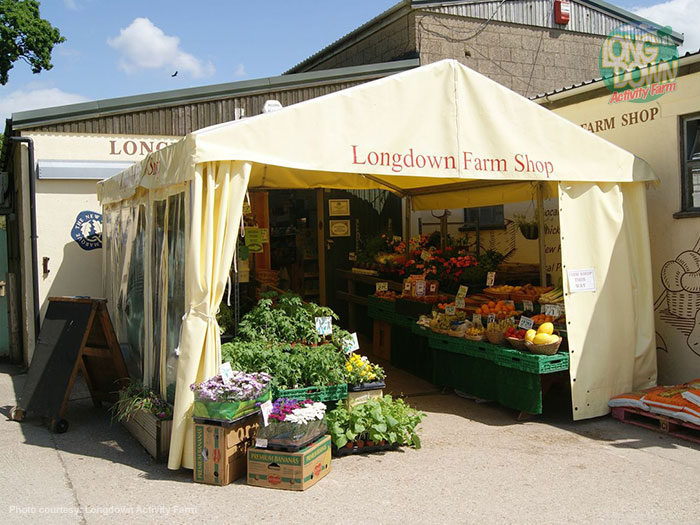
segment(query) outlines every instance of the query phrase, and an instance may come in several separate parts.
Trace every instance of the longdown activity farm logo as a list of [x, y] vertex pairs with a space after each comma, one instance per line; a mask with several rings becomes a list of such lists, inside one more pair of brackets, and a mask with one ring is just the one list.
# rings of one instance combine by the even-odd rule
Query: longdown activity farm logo
[[651, 30], [640, 25], [624, 24], [613, 30], [604, 41], [599, 58], [599, 68], [604, 82], [612, 93], [609, 103], [614, 103], [627, 101], [637, 103], [653, 101], [668, 92], [675, 91], [679, 64], [678, 48], [672, 40], [670, 27]]

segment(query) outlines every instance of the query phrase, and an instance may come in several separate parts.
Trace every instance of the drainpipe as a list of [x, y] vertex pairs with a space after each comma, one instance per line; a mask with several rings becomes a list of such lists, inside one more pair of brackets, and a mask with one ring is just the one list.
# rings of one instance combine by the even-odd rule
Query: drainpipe
[[36, 204], [36, 193], [35, 182], [36, 176], [33, 139], [29, 137], [22, 137], [10, 136], [9, 141], [17, 143], [26, 143], [28, 147], [29, 180], [30, 202], [30, 235], [32, 243], [32, 251], [31, 255], [32, 263], [33, 299], [34, 309], [34, 327], [35, 337], [38, 342], [40, 327], [39, 289], [38, 288], [38, 267], [37, 254], [38, 250], [37, 243]]

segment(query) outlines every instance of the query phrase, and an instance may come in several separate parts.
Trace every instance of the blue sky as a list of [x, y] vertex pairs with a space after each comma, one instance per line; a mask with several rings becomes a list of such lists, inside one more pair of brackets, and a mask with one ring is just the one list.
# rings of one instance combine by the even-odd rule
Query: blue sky
[[[42, 0], [41, 15], [61, 30], [67, 41], [54, 49], [52, 70], [33, 75], [28, 66], [19, 61], [10, 72], [10, 80], [6, 86], [0, 86], [0, 129], [4, 128], [4, 120], [14, 111], [137, 94], [277, 75], [394, 5], [399, 0], [270, 0], [263, 2], [232, 0], [202, 0], [198, 2], [175, 0]], [[700, 30], [694, 28], [700, 16], [700, 0], [607, 0], [615, 5], [639, 12], [641, 15], [685, 33], [689, 45], [683, 50], [697, 50], [700, 46]]]

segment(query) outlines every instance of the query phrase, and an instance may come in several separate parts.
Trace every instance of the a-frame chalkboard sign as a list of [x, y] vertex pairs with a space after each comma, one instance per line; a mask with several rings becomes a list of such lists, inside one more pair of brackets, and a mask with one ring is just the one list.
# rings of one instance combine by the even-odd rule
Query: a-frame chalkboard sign
[[36, 415], [46, 419], [50, 429], [55, 432], [66, 432], [69, 423], [64, 419], [69, 397], [78, 373], [82, 373], [95, 406], [100, 406], [102, 401], [115, 401], [119, 390], [128, 379], [128, 372], [106, 306], [106, 300], [76, 297], [51, 297], [32, 360], [18, 405], [11, 410], [11, 420], [22, 421], [26, 414]]

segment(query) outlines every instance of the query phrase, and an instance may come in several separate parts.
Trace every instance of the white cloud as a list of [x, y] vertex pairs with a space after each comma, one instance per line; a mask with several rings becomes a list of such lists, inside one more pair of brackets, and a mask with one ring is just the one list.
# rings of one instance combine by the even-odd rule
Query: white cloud
[[78, 6], [77, 5], [76, 0], [64, 0], [64, 3], [67, 9], [72, 10], [78, 10]]
[[700, 2], [697, 0], [668, 0], [668, 1], [645, 7], [631, 8], [633, 12], [658, 24], [664, 26], [668, 25], [675, 31], [679, 33], [683, 33], [685, 37], [684, 44], [679, 50], [682, 54], [686, 52], [697, 52], [700, 48], [700, 33], [697, 29], [697, 22], [700, 17]]
[[119, 67], [128, 74], [132, 74], [142, 70], [153, 69], [167, 69], [171, 73], [175, 71], [182, 73], [187, 73], [196, 78], [211, 76], [214, 72], [214, 66], [209, 62], [205, 63], [180, 48], [180, 38], [167, 35], [147, 18], [137, 18], [126, 28], [120, 30], [119, 36], [106, 40], [109, 45], [120, 53]]
[[81, 95], [69, 93], [63, 91], [57, 88], [35, 87], [29, 88], [25, 87], [0, 96], [0, 130], [4, 129], [5, 119], [10, 117], [13, 112], [37, 109], [64, 105], [88, 101], [89, 99]]
[[245, 77], [248, 75], [245, 69], [245, 68], [244, 64], [240, 63], [236, 68], [234, 72], [234, 76], [240, 78]]

